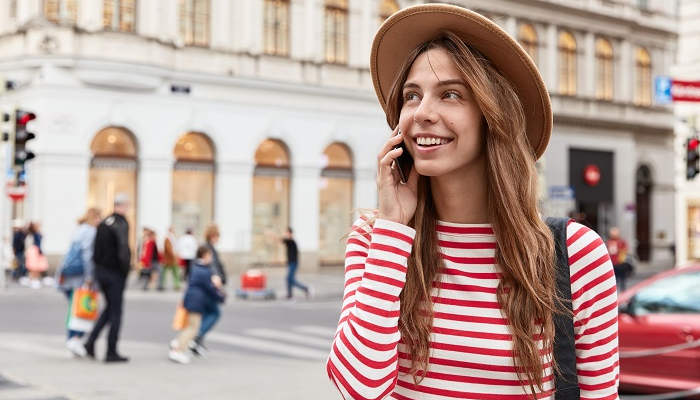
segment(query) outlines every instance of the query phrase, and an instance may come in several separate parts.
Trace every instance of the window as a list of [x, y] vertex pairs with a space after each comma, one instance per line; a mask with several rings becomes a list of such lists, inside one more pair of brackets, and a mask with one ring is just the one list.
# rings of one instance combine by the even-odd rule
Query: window
[[651, 69], [651, 59], [648, 51], [641, 47], [637, 49], [635, 58], [636, 62], [636, 66], [635, 70], [636, 74], [635, 91], [635, 96], [634, 100], [635, 104], [647, 106], [651, 105], [652, 101], [651, 84], [652, 84]]
[[347, 0], [326, 0], [325, 15], [325, 60], [330, 63], [336, 63], [340, 64], [347, 63], [348, 55], [347, 45], [348, 27], [348, 15]]
[[640, 290], [634, 297], [631, 304], [636, 314], [700, 314], [700, 271], [688, 271], [688, 272], [676, 274], [662, 279], [653, 283], [647, 287]]
[[613, 96], [613, 90], [614, 76], [613, 65], [614, 59], [612, 46], [608, 40], [600, 38], [596, 42], [596, 98], [606, 100], [612, 100]]
[[253, 181], [253, 196], [252, 261], [253, 265], [284, 265], [286, 252], [278, 237], [289, 225], [290, 164], [287, 146], [281, 141], [274, 139], [266, 139], [260, 145], [255, 154], [255, 167]]
[[399, 10], [399, 6], [397, 4], [395, 0], [381, 0], [379, 8], [379, 26], [391, 15]]
[[[75, 24], [77, 20], [77, 7], [76, 0], [44, 0], [44, 14], [47, 20], [55, 23], [66, 22]], [[11, 16], [13, 12], [16, 16], [16, 0], [10, 4], [14, 9], [11, 8]]]
[[[138, 207], [137, 196], [137, 179], [138, 175], [137, 146], [134, 134], [124, 128], [111, 126], [103, 129], [96, 134], [91, 144], [90, 149], [92, 156], [89, 173], [88, 184], [88, 196], [87, 203], [88, 207], [96, 207], [102, 210], [103, 215], [109, 214], [113, 209], [113, 204], [116, 194], [123, 193], [127, 195], [131, 204], [126, 216], [131, 227], [135, 226]], [[130, 246], [133, 252], [136, 242], [135, 229], [131, 228], [129, 236]]]
[[189, 229], [193, 230], [196, 237], [202, 237], [205, 227], [213, 221], [214, 199], [214, 149], [211, 141], [206, 135], [196, 132], [188, 132], [179, 138], [174, 149], [175, 162], [172, 175], [172, 225], [178, 235]]
[[209, 46], [209, 36], [210, 4], [210, 0], [179, 0], [180, 36], [185, 45], [204, 46]]
[[529, 24], [522, 24], [519, 30], [518, 39], [522, 46], [530, 56], [535, 63], [537, 63], [537, 55], [538, 45], [537, 34], [533, 26]]
[[571, 33], [564, 31], [559, 35], [559, 90], [561, 94], [568, 95], [575, 95], [577, 88], [577, 58], [576, 41]]
[[285, 56], [289, 56], [289, 0], [265, 0], [264, 19], [264, 53], [272, 55]]
[[332, 143], [325, 150], [322, 156], [322, 162], [323, 168], [321, 172], [320, 193], [319, 257], [321, 265], [344, 265], [345, 244], [343, 239], [352, 223], [353, 183], [352, 157], [348, 147], [341, 143]]
[[104, 0], [103, 7], [103, 27], [110, 30], [125, 32], [134, 32], [135, 28], [135, 16], [136, 0]]

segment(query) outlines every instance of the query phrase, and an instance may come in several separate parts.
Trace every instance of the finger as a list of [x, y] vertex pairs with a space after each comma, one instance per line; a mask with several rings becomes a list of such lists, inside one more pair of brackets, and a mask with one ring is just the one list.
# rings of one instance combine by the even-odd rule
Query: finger
[[403, 148], [399, 148], [388, 151], [385, 155], [379, 162], [378, 166], [378, 170], [379, 176], [383, 178], [387, 178], [392, 175], [392, 170], [391, 166], [395, 159], [403, 152]]
[[378, 157], [378, 161], [382, 159], [386, 154], [400, 144], [403, 140], [403, 135], [398, 135], [398, 134], [389, 138], [385, 143], [379, 153]]

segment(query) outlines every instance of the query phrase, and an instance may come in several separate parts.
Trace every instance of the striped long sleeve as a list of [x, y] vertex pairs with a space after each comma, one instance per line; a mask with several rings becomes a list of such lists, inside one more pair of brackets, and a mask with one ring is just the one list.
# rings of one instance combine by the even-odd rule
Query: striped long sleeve
[[395, 389], [398, 372], [398, 356], [397, 347], [400, 337], [398, 322], [400, 306], [399, 295], [405, 283], [407, 260], [410, 255], [415, 232], [412, 228], [378, 218], [370, 228], [361, 220], [355, 223], [347, 242], [345, 265], [345, 279], [344, 300], [338, 327], [327, 364], [327, 369], [329, 376], [345, 399], [383, 399]]

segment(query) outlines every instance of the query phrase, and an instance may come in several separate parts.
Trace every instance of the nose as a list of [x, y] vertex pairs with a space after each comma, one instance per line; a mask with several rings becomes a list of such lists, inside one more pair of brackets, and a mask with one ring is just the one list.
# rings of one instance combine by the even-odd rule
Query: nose
[[437, 118], [437, 113], [435, 109], [435, 105], [433, 101], [428, 95], [424, 96], [419, 105], [416, 109], [413, 116], [414, 122], [419, 124], [428, 123], [434, 123]]

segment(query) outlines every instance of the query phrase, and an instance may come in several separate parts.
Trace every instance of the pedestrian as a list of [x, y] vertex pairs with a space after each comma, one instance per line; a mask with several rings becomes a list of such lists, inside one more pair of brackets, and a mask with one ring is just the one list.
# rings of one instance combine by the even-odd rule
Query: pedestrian
[[[74, 291], [82, 287], [92, 287], [94, 280], [94, 266], [93, 257], [96, 228], [102, 219], [100, 209], [92, 207], [78, 220], [78, 226], [71, 239], [69, 250], [56, 271], [56, 281], [59, 290], [63, 292], [68, 301], [68, 308], [66, 321], [69, 322]], [[77, 356], [82, 357], [86, 355], [82, 342], [85, 332], [71, 329], [67, 326], [67, 339], [66, 346], [70, 352]]]
[[215, 281], [219, 281], [218, 277], [212, 273], [211, 263], [213, 258], [211, 252], [208, 247], [203, 245], [196, 250], [196, 259], [192, 266], [184, 298], [183, 305], [188, 314], [186, 327], [180, 333], [176, 339], [171, 342], [171, 349], [169, 353], [169, 359], [175, 362], [185, 364], [190, 363], [190, 358], [186, 351], [193, 346], [193, 340], [199, 331], [202, 324], [203, 316], [223, 300], [225, 295], [223, 291], [215, 285]]
[[95, 278], [106, 301], [106, 305], [97, 321], [84, 346], [88, 357], [95, 359], [94, 345], [102, 329], [108, 324], [110, 325], [105, 362], [127, 362], [128, 358], [120, 355], [117, 349], [122, 316], [123, 294], [131, 264], [131, 254], [129, 246], [129, 224], [125, 217], [130, 205], [129, 197], [125, 194], [120, 193], [115, 196], [114, 203], [114, 212], [99, 224], [96, 232], [93, 259], [95, 266]]
[[145, 228], [142, 251], [141, 250], [140, 267], [141, 265], [140, 278], [143, 285], [142, 290], [146, 291], [153, 283], [156, 278], [159, 282], [161, 256], [158, 250], [157, 241], [157, 237], [155, 231], [149, 228]]
[[[208, 249], [211, 255], [211, 260], [210, 267], [215, 285], [220, 290], [225, 291], [225, 286], [227, 282], [227, 278], [224, 265], [222, 264], [215, 246], [218, 242], [220, 237], [218, 226], [215, 224], [211, 224], [205, 230], [205, 242], [204, 246]], [[200, 329], [196, 336], [190, 349], [195, 355], [201, 356], [207, 348], [204, 344], [204, 340], [207, 334], [214, 326], [218, 321], [221, 315], [218, 302], [202, 314], [202, 319]]]
[[178, 262], [175, 252], [174, 244], [176, 243], [173, 227], [169, 227], [167, 234], [165, 236], [163, 246], [163, 256], [162, 271], [159, 275], [159, 281], [158, 290], [164, 290], [165, 278], [167, 273], [170, 272], [173, 278], [174, 288], [176, 291], [180, 289], [180, 284]]
[[180, 257], [183, 261], [184, 265], [184, 280], [187, 281], [189, 274], [189, 270], [192, 263], [195, 258], [195, 256], [198, 245], [197, 239], [193, 236], [193, 231], [191, 228], [187, 228], [184, 235], [180, 237], [177, 243], [177, 250]]
[[7, 288], [7, 283], [8, 275], [12, 271], [14, 259], [13, 250], [8, 236], [3, 236], [2, 247], [0, 250], [0, 288]]
[[22, 284], [28, 283], [28, 279], [24, 277], [27, 273], [25, 259], [25, 241], [27, 236], [24, 223], [19, 219], [15, 219], [13, 222], [13, 228], [12, 245], [16, 266], [13, 272], [13, 280], [18, 281]]
[[538, 176], [535, 161], [544, 153], [551, 133], [552, 116], [548, 91], [532, 59], [515, 40], [490, 19], [462, 7], [443, 4], [423, 4], [402, 9], [386, 20], [376, 33], [371, 52], [370, 73], [392, 134], [377, 154], [377, 210], [356, 221], [346, 242], [345, 291], [340, 319], [327, 364], [327, 373], [344, 398], [451, 399], [555, 398], [559, 399], [618, 398], [617, 300], [612, 265], [600, 236], [583, 225], [562, 219], [545, 221], [538, 210]]
[[25, 241], [25, 260], [26, 268], [29, 273], [30, 281], [30, 286], [35, 289], [39, 289], [41, 286], [41, 279], [48, 269], [48, 263], [46, 258], [43, 254], [41, 245], [43, 237], [40, 230], [40, 223], [33, 221], [28, 226]]
[[296, 274], [298, 266], [298, 250], [296, 242], [293, 237], [292, 227], [288, 227], [285, 234], [282, 239], [282, 241], [286, 248], [288, 269], [286, 278], [287, 288], [287, 299], [291, 299], [293, 296], [293, 288], [296, 287], [303, 291], [308, 299], [310, 296], [310, 288], [296, 280]]
[[613, 265], [616, 281], [616, 285], [619, 291], [625, 291], [627, 279], [632, 275], [634, 269], [628, 257], [628, 246], [625, 240], [620, 237], [620, 232], [618, 227], [611, 227], [609, 231], [609, 237], [606, 242], [606, 246], [610, 255], [611, 261]]

